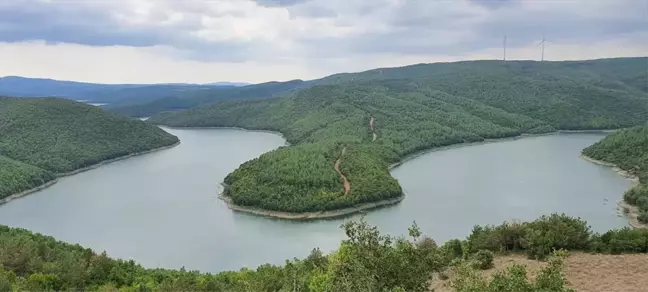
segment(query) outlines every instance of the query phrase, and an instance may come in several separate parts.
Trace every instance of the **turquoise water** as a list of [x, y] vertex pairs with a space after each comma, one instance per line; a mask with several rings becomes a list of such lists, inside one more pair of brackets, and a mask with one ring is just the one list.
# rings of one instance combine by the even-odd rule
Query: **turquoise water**
[[[266, 262], [281, 264], [286, 259], [305, 256], [315, 246], [331, 252], [344, 236], [339, 226], [345, 219], [308, 222], [295, 222], [254, 216], [231, 211], [217, 198], [223, 178], [242, 163], [285, 144], [281, 137], [273, 134], [224, 129], [182, 130], [164, 128], [183, 142], [177, 147], [117, 162], [63, 179], [50, 188], [0, 206], [0, 223], [24, 228], [54, 236], [58, 239], [83, 245], [119, 258], [132, 258], [148, 267], [196, 269], [207, 272], [253, 267]], [[395, 235], [405, 234], [414, 219], [424, 232], [439, 242], [467, 235], [475, 224], [495, 224], [514, 219], [528, 220], [553, 212], [564, 212], [587, 219], [596, 231], [628, 225], [625, 218], [618, 217], [615, 203], [631, 183], [608, 168], [592, 164], [578, 157], [580, 150], [605, 136], [601, 134], [561, 134], [520, 139], [427, 153], [392, 170], [392, 175], [399, 180], [408, 197], [399, 205], [370, 212], [365, 218], [385, 232]], [[603, 203], [606, 197], [611, 203]]]

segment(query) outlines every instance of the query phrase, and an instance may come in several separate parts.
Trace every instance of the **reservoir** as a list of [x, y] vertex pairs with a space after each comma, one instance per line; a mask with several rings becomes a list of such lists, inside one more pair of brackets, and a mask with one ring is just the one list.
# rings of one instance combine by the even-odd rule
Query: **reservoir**
[[[231, 211], [217, 197], [224, 177], [244, 162], [283, 145], [285, 141], [276, 134], [228, 129], [164, 129], [180, 138], [182, 143], [176, 147], [116, 162], [60, 180], [52, 187], [0, 206], [0, 224], [23, 228], [53, 236], [57, 239], [89, 247], [99, 252], [105, 250], [110, 256], [135, 260], [146, 267], [181, 268], [211, 272], [238, 269], [245, 266], [252, 268], [264, 263], [282, 264], [284, 260], [307, 255], [313, 247], [318, 247], [327, 252], [335, 249], [344, 237], [339, 225], [347, 219], [297, 222], [266, 218]], [[406, 199], [398, 205], [369, 212], [366, 219], [384, 232], [394, 235], [404, 235], [415, 220], [423, 232], [441, 243], [453, 238], [465, 238], [475, 224], [498, 224], [506, 220], [530, 220], [552, 212], [563, 212], [586, 219], [594, 230], [601, 231], [628, 225], [626, 219], [618, 216], [616, 202], [632, 184], [611, 169], [588, 162], [578, 157], [581, 150], [603, 138], [605, 134], [588, 133], [540, 136], [430, 152], [411, 160], [392, 170], [392, 175], [398, 179], [406, 193]]]

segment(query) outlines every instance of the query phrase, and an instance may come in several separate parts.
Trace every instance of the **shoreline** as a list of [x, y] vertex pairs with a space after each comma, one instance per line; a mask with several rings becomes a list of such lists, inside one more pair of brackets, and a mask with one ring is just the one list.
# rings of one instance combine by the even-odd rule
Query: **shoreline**
[[157, 126], [162, 128], [166, 128], [179, 130], [183, 130], [187, 129], [192, 130], [199, 130], [203, 129], [208, 130], [208, 129], [215, 130], [228, 130], [226, 129], [234, 130], [238, 130], [250, 132], [256, 132], [274, 134], [279, 136], [285, 140], [285, 146], [292, 146], [282, 132], [267, 130], [249, 129], [241, 127], [211, 127], [213, 126], [207, 127], [181, 127], [169, 126], [161, 124], [154, 124]]
[[102, 161], [92, 165], [65, 173], [54, 173], [55, 177], [54, 179], [36, 187], [14, 194], [4, 198], [0, 199], [0, 205], [6, 204], [13, 200], [18, 199], [30, 194], [35, 193], [42, 190], [52, 186], [57, 183], [59, 178], [69, 176], [94, 169], [117, 161], [123, 160], [137, 156], [143, 155], [175, 147], [181, 143], [180, 140], [174, 144], [153, 149], [134, 153]]
[[[621, 199], [617, 203], [617, 205], [623, 215], [628, 221], [629, 226], [636, 228], [644, 228], [648, 229], [648, 224], [642, 223], [638, 221], [639, 210], [638, 207], [631, 205], [624, 201], [622, 193]], [[608, 162], [595, 159], [585, 155], [581, 153], [580, 157], [585, 160], [591, 163], [607, 167], [611, 167], [616, 173], [632, 182], [632, 188], [639, 184], [639, 180], [637, 176], [630, 173], [620, 168], [616, 165]], [[628, 209], [628, 214], [623, 210]]]
[[492, 143], [512, 141], [520, 139], [535, 137], [555, 135], [566, 134], [576, 134], [583, 133], [581, 134], [594, 133], [612, 133], [621, 129], [587, 130], [560, 130], [552, 132], [533, 134], [521, 134], [519, 135], [501, 138], [493, 138], [485, 139], [482, 141], [458, 143], [419, 151], [412, 154], [407, 155], [399, 161], [389, 165], [388, 170], [391, 170], [400, 166], [406, 162], [428, 153], [447, 150], [464, 147], [483, 145]]
[[47, 182], [36, 187], [20, 192], [16, 194], [13, 194], [4, 198], [0, 199], [0, 205], [2, 205], [8, 203], [13, 200], [18, 199], [30, 194], [40, 191], [49, 187], [57, 183], [59, 179], [55, 178], [54, 179]]
[[260, 208], [242, 206], [234, 204], [231, 198], [224, 195], [225, 190], [228, 186], [222, 183], [223, 189], [218, 196], [219, 199], [225, 202], [230, 210], [258, 216], [267, 217], [278, 219], [301, 221], [329, 219], [335, 219], [349, 216], [369, 210], [394, 205], [400, 203], [405, 198], [404, 194], [396, 198], [367, 203], [341, 209], [327, 211], [309, 212], [296, 213], [290, 212], [265, 210]]
[[56, 177], [59, 178], [69, 176], [90, 170], [115, 162], [126, 159], [155, 152], [172, 148], [177, 146], [182, 142], [178, 141], [176, 143], [169, 145], [144, 151], [128, 154], [123, 156], [117, 157], [111, 159], [105, 160], [99, 162], [85, 167], [68, 172], [60, 173], [55, 173]]
[[[362, 204], [357, 206], [337, 210], [327, 211], [298, 213], [266, 210], [258, 207], [247, 207], [234, 204], [229, 197], [224, 196], [224, 189], [217, 197], [227, 203], [228, 209], [254, 215], [289, 220], [304, 220], [333, 219], [347, 216], [364, 211], [394, 205], [401, 202], [405, 197], [405, 193], [397, 198]], [[431, 152], [440, 151], [463, 147], [481, 145], [490, 143], [510, 141], [526, 138], [552, 135], [567, 134], [590, 133], [611, 133], [621, 129], [581, 130], [560, 130], [546, 133], [534, 134], [522, 134], [514, 136], [501, 138], [487, 139], [480, 141], [454, 144], [450, 145], [427, 149], [406, 156], [399, 161], [388, 166], [388, 171], [400, 166], [406, 162], [420, 156]], [[232, 129], [256, 132], [267, 132], [277, 134], [285, 139], [282, 133], [272, 131], [260, 130], [254, 130], [237, 127], [170, 127], [162, 125], [157, 126], [167, 127], [173, 129]], [[228, 187], [222, 182], [224, 188]], [[291, 145], [286, 141], [287, 146]]]

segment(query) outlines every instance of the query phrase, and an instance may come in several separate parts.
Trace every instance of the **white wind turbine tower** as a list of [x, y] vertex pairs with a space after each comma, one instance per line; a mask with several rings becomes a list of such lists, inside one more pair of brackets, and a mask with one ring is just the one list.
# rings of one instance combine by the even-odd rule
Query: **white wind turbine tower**
[[537, 47], [541, 45], [542, 45], [542, 50], [541, 61], [544, 61], [545, 42], [546, 42], [544, 34], [542, 40], [536, 47]]
[[504, 33], [503, 46], [503, 60], [506, 61], [506, 53], [507, 37]]

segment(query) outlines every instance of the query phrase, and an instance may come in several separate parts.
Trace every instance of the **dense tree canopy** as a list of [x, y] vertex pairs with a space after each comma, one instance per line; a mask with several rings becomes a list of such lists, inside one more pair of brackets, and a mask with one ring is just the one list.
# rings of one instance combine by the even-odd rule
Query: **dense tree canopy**
[[[409, 230], [410, 238], [396, 238], [380, 233], [377, 228], [362, 221], [345, 223], [343, 227], [347, 237], [333, 253], [325, 255], [315, 248], [307, 258], [289, 260], [283, 265], [264, 264], [256, 268], [208, 274], [195, 271], [158, 269], [146, 269], [132, 261], [117, 260], [83, 247], [58, 241], [51, 237], [33, 233], [23, 229], [0, 226], [0, 291], [225, 291], [229, 292], [268, 291], [336, 292], [342, 291], [426, 291], [431, 274], [456, 266], [460, 273], [453, 284], [457, 291], [495, 291], [510, 290], [501, 288], [522, 282], [527, 289], [518, 291], [563, 291], [566, 285], [561, 266], [551, 264], [549, 269], [541, 272], [534, 283], [527, 283], [526, 277], [516, 278], [525, 269], [522, 265], [489, 283], [474, 276], [473, 265], [482, 261], [488, 250], [496, 252], [526, 252], [531, 258], [542, 258], [550, 256], [553, 250], [585, 251], [599, 253], [646, 253], [648, 249], [648, 230], [621, 228], [601, 234], [591, 232], [585, 221], [563, 215], [553, 214], [528, 223], [506, 223], [496, 226], [476, 226], [465, 240], [452, 240], [439, 247], [432, 239], [421, 234], [415, 223]], [[475, 286], [483, 289], [470, 289]]]
[[583, 154], [589, 157], [606, 162], [612, 163], [616, 165], [620, 168], [638, 176], [640, 183], [628, 190], [624, 196], [624, 200], [631, 205], [636, 205], [640, 211], [638, 218], [642, 223], [648, 223], [648, 126], [639, 126], [622, 130], [611, 134], [604, 139], [593, 145], [583, 150]]
[[[279, 98], [249, 101], [225, 101], [184, 111], [163, 113], [152, 117], [149, 122], [174, 126], [231, 126], [282, 132], [292, 145], [278, 149], [246, 163], [226, 177], [227, 193], [235, 204], [280, 211], [297, 212], [330, 210], [402, 196], [401, 188], [388, 172], [388, 166], [413, 153], [432, 148], [460, 143], [561, 130], [622, 128], [641, 124], [648, 119], [646, 88], [639, 81], [648, 82], [648, 74], [645, 69], [647, 58], [631, 58], [575, 62], [489, 61], [425, 64], [388, 69], [378, 69], [360, 73], [334, 75], [316, 81], [317, 85], [285, 94]], [[332, 167], [345, 147], [347, 152], [341, 159], [340, 168], [351, 184], [351, 191], [345, 195], [341, 178]], [[378, 139], [372, 142], [373, 135], [369, 123], [373, 116]]]
[[102, 161], [173, 144], [178, 142], [177, 138], [156, 127], [140, 121], [105, 112], [93, 106], [69, 100], [52, 98], [35, 98], [25, 99], [0, 97], [0, 198], [32, 188], [53, 179], [54, 175], [72, 171], [98, 163]]

